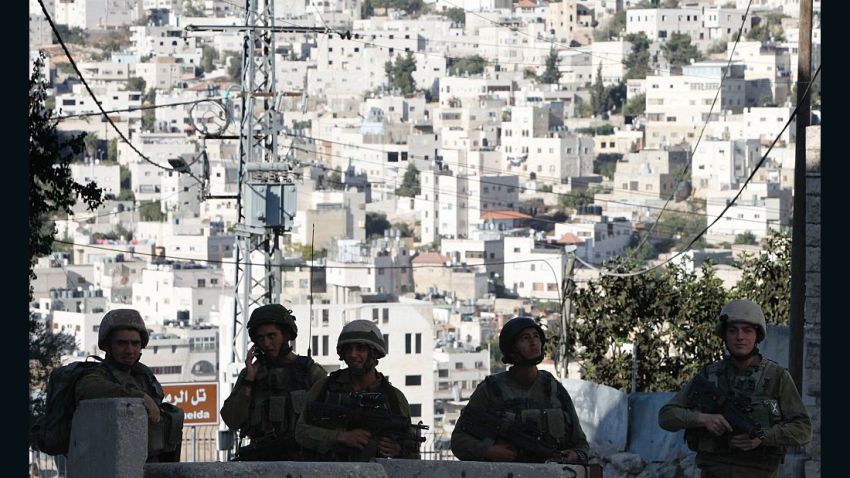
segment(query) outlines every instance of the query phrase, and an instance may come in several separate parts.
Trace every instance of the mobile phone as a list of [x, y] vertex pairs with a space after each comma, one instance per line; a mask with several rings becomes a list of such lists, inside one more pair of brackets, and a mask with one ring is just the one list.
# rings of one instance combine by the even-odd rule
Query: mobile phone
[[253, 347], [255, 356], [257, 359], [261, 359], [264, 357], [264, 353], [262, 349], [257, 345], [255, 344]]

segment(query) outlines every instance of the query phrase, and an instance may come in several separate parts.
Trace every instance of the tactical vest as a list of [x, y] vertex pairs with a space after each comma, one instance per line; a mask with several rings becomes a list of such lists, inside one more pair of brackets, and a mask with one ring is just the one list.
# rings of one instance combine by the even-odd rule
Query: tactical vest
[[[726, 359], [706, 365], [699, 373], [725, 393], [732, 391], [751, 399], [751, 408], [747, 415], [760, 425], [761, 430], [766, 430], [784, 419], [778, 398], [778, 384], [783, 368], [778, 363], [763, 357], [757, 367], [749, 367], [744, 374], [736, 374], [733, 365]], [[693, 428], [685, 430], [685, 439], [690, 449], [698, 452], [738, 457], [741, 461], [752, 461], [763, 465], [768, 468], [777, 465], [782, 459], [786, 451], [784, 447], [776, 446], [760, 446], [754, 450], [742, 451], [728, 446], [728, 435], [718, 437], [704, 428]]]
[[[485, 377], [485, 385], [491, 400], [490, 406], [492, 410], [503, 414], [506, 420], [514, 420], [525, 425], [542, 432], [544, 440], [549, 447], [560, 450], [573, 447], [568, 442], [573, 432], [574, 424], [568, 411], [572, 402], [563, 385], [548, 372], [539, 369], [539, 378], [542, 382], [542, 395], [534, 398], [528, 397], [520, 397], [506, 398], [514, 392], [504, 385], [503, 380], [498, 380], [491, 376]], [[541, 461], [547, 457], [522, 457], [518, 458], [523, 461]]]
[[[340, 446], [335, 447], [327, 454], [314, 453], [308, 456], [312, 461], [349, 461], [353, 462], [368, 461], [375, 457], [378, 437], [373, 437], [369, 444], [361, 450]], [[318, 400], [327, 403], [338, 405], [346, 405], [351, 403], [349, 396], [353, 389], [350, 383], [342, 382], [339, 379], [348, 369], [340, 369], [329, 374], [318, 396]], [[389, 410], [392, 415], [402, 415], [398, 397], [386, 376], [381, 375], [378, 385], [378, 390], [381, 394], [383, 401], [382, 408]]]
[[254, 440], [271, 435], [280, 436], [284, 435], [293, 436], [296, 424], [304, 408], [310, 373], [311, 368], [314, 362], [311, 358], [303, 356], [297, 356], [294, 365], [273, 368], [263, 367], [258, 371], [252, 390], [250, 412], [248, 426], [243, 432]]

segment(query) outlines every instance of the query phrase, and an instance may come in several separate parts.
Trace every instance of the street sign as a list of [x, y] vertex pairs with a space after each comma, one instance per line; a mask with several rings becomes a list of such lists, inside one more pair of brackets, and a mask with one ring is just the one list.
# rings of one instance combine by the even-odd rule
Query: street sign
[[165, 395], [163, 401], [174, 405], [184, 411], [184, 426], [207, 425], [213, 425], [218, 424], [218, 382], [193, 382], [191, 383], [179, 383], [161, 384]]

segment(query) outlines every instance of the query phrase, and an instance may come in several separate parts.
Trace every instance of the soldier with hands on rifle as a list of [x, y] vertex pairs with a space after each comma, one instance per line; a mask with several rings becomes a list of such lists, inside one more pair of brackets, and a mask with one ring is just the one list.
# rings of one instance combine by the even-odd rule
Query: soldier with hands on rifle
[[148, 417], [148, 451], [146, 463], [180, 461], [184, 412], [163, 400], [164, 394], [162, 388], [151, 369], [140, 362], [141, 352], [149, 342], [150, 334], [139, 312], [133, 309], [116, 309], [105, 313], [98, 330], [98, 347], [106, 352], [105, 358], [100, 365], [78, 379], [74, 386], [74, 395], [77, 406], [80, 401], [101, 398], [133, 397], [142, 398]]
[[280, 304], [268, 304], [257, 308], [251, 314], [247, 325], [248, 333], [254, 345], [247, 350], [245, 365], [230, 395], [225, 401], [221, 410], [221, 418], [231, 428], [250, 438], [251, 444], [238, 448], [235, 460], [244, 461], [293, 461], [302, 459], [300, 447], [294, 439], [295, 426], [304, 408], [306, 393], [313, 385], [326, 376], [325, 370], [308, 357], [295, 355], [289, 343], [297, 337], [297, 327], [290, 311]]
[[339, 336], [336, 349], [340, 359], [346, 363], [346, 368], [333, 372], [313, 386], [308, 393], [306, 410], [299, 420], [294, 437], [313, 461], [367, 461], [373, 458], [398, 458], [419, 459], [419, 446], [422, 440], [416, 431], [428, 427], [412, 425], [410, 407], [403, 393], [391, 385], [386, 377], [375, 369], [379, 360], [386, 355], [386, 345], [379, 329], [372, 321], [356, 320], [345, 325]]
[[451, 449], [455, 456], [462, 460], [535, 463], [550, 461], [586, 464], [589, 447], [570, 396], [559, 381], [549, 373], [536, 367], [543, 359], [543, 348], [546, 338], [543, 330], [531, 317], [515, 317], [506, 323], [499, 335], [499, 346], [503, 356], [502, 361], [513, 365], [508, 371], [489, 376], [477, 386], [463, 410], [451, 437]]
[[716, 332], [724, 341], [729, 354], [721, 360], [704, 366], [659, 412], [659, 425], [664, 429], [673, 432], [684, 429], [688, 447], [697, 452], [696, 461], [703, 478], [726, 477], [747, 477], [762, 478], [776, 477], [787, 447], [804, 445], [811, 440], [811, 421], [790, 375], [782, 366], [760, 354], [757, 346], [766, 336], [766, 322], [761, 306], [749, 300], [735, 300], [725, 305], [721, 310]]

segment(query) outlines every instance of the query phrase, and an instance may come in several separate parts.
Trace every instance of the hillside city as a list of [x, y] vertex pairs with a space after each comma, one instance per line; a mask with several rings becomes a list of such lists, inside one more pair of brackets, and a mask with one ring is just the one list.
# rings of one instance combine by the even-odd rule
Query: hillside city
[[[498, 349], [498, 332], [507, 320], [520, 314], [539, 318], [553, 342], [541, 367], [560, 377], [608, 385], [622, 393], [673, 391], [681, 384], [640, 379], [627, 358], [622, 382], [612, 382], [581, 353], [592, 346], [581, 341], [585, 312], [612, 273], [672, 267], [693, 284], [707, 284], [730, 296], [752, 289], [757, 258], [784, 254], [788, 265], [793, 208], [800, 1], [789, 0], [272, 0], [275, 26], [312, 28], [274, 33], [273, 94], [252, 104], [273, 113], [268, 144], [293, 184], [281, 195], [281, 208], [248, 218], [238, 205], [253, 198], [242, 181], [245, 160], [239, 136], [246, 103], [245, 44], [246, 2], [221, 0], [30, 0], [30, 73], [37, 67], [61, 138], [82, 135], [84, 146], [69, 165], [74, 182], [101, 187], [103, 202], [93, 210], [83, 201], [55, 214], [52, 252], [35, 260], [31, 311], [51, 332], [71, 335], [76, 347], [62, 355], [63, 364], [98, 354], [98, 327], [105, 311], [136, 308], [153, 334], [142, 358], [163, 384], [205, 383], [216, 387], [218, 403], [211, 412], [193, 411], [194, 431], [184, 433], [186, 461], [221, 461], [218, 411], [242, 367], [238, 311], [246, 258], [236, 252], [247, 227], [276, 219], [286, 228], [273, 236], [274, 292], [298, 320], [294, 351], [310, 355], [329, 372], [342, 367], [334, 346], [344, 324], [356, 319], [372, 319], [383, 332], [389, 353], [377, 366], [408, 399], [413, 419], [431, 426], [425, 446], [433, 458], [451, 459], [447, 443], [462, 406], [485, 376], [506, 369]], [[564, 310], [572, 311], [577, 344], [565, 354], [557, 340]], [[821, 64], [820, 1], [813, 1], [812, 72]], [[810, 88], [812, 125], [820, 124], [818, 79]], [[633, 358], [638, 347], [627, 339], [611, 346]], [[256, 273], [266, 259], [257, 252], [248, 256]]]

